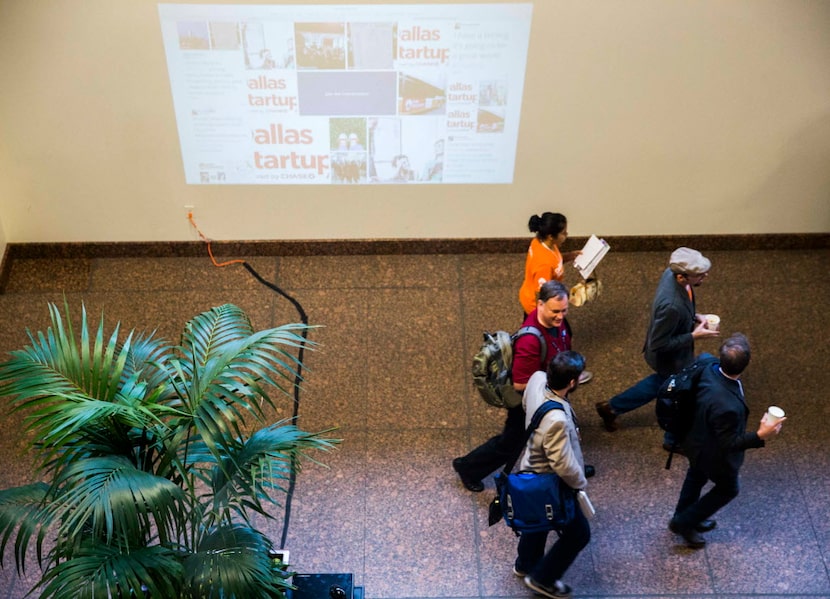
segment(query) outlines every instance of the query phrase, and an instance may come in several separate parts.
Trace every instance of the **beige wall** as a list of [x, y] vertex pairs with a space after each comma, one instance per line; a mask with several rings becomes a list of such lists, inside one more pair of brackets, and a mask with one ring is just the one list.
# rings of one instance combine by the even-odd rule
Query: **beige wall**
[[182, 206], [194, 205], [198, 225], [213, 239], [332, 239], [500, 237], [525, 235], [528, 216], [546, 210], [561, 211], [569, 216], [571, 234], [632, 235], [808, 232], [830, 231], [830, 0], [535, 0], [516, 174], [513, 185], [469, 186], [185, 186], [156, 2], [145, 0], [2, 0], [0, 8], [0, 214], [7, 242], [64, 241], [142, 241], [195, 239]]
[[7, 246], [6, 238], [4, 230], [2, 223], [2, 219], [0, 219], [0, 264], [4, 258]]

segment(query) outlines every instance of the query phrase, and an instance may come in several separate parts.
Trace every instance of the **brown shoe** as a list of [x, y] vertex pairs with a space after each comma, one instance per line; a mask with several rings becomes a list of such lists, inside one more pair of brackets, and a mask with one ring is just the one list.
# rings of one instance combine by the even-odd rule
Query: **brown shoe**
[[609, 432], [615, 432], [618, 428], [615, 422], [617, 417], [613, 410], [608, 402], [600, 402], [596, 404], [596, 409], [603, 422], [605, 430]]

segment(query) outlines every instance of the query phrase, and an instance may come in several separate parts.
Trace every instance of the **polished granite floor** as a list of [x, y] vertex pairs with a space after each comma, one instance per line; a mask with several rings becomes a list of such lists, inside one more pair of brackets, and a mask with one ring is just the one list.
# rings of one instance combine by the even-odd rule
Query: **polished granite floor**
[[[318, 456], [326, 467], [307, 462], [298, 478], [286, 534], [291, 563], [299, 573], [349, 572], [368, 598], [512, 598], [532, 595], [511, 572], [517, 540], [503, 524], [487, 527], [487, 506], [492, 496], [492, 479], [483, 494], [470, 494], [459, 484], [449, 462], [500, 429], [503, 413], [484, 405], [470, 385], [469, 364], [484, 329], [516, 329], [521, 312], [515, 296], [524, 262], [522, 254], [246, 257], [262, 278], [280, 285], [304, 306], [312, 324], [325, 325], [312, 335], [322, 346], [307, 358], [309, 380], [301, 394], [299, 425], [308, 431], [335, 427], [343, 442], [336, 451]], [[683, 476], [682, 458], [668, 472], [653, 411], [648, 407], [621, 417], [622, 429], [612, 435], [601, 428], [593, 405], [635, 382], [648, 371], [640, 354], [651, 294], [669, 255], [662, 252], [611, 252], [600, 267], [604, 294], [595, 302], [570, 311], [577, 349], [584, 353], [596, 378], [573, 397], [582, 424], [584, 453], [599, 471], [588, 487], [598, 513], [592, 524], [593, 540], [564, 578], [580, 597], [830, 597], [830, 374], [830, 308], [829, 250], [707, 251], [714, 264], [709, 280], [698, 292], [698, 309], [721, 314], [723, 331], [747, 333], [755, 353], [743, 380], [754, 421], [770, 403], [782, 406], [790, 416], [781, 435], [764, 448], [748, 453], [739, 497], [717, 515], [719, 524], [704, 550], [690, 551], [666, 528]], [[258, 329], [300, 319], [289, 302], [258, 282], [240, 265], [217, 268], [206, 258], [15, 259], [0, 305], [0, 352], [25, 345], [25, 328], [40, 330], [47, 325], [47, 301], [84, 303], [93, 315], [105, 310], [107, 322], [158, 332], [175, 341], [185, 320], [215, 305], [232, 301], [247, 310]], [[4, 433], [0, 438], [0, 486], [29, 482], [32, 474], [19, 416], [4, 417]], [[23, 598], [33, 574], [18, 578], [7, 557], [0, 575], [0, 598]], [[283, 534], [284, 513], [268, 526], [275, 540]], [[698, 350], [716, 350], [716, 341], [700, 342]]]

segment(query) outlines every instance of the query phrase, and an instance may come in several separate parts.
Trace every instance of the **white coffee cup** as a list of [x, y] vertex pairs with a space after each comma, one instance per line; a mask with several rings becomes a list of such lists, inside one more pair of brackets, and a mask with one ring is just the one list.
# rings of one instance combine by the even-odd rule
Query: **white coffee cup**
[[764, 419], [767, 424], [777, 424], [780, 420], [784, 418], [785, 414], [784, 410], [777, 406], [770, 406], [765, 414]]
[[713, 331], [717, 331], [719, 329], [720, 321], [720, 317], [715, 314], [708, 314], [705, 316], [706, 324], [706, 328]]

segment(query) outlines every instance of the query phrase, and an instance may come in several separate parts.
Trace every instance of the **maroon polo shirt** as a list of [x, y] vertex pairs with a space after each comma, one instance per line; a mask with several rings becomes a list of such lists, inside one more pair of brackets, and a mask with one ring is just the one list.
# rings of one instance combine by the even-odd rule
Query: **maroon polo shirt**
[[565, 318], [561, 327], [544, 328], [538, 321], [536, 308], [523, 321], [522, 326], [533, 326], [542, 332], [547, 345], [547, 349], [544, 364], [541, 360], [540, 344], [538, 338], [532, 334], [525, 335], [517, 339], [514, 345], [513, 352], [512, 379], [514, 383], [526, 384], [533, 373], [540, 370], [546, 370], [550, 361], [557, 353], [571, 349], [572, 336], [569, 324]]

